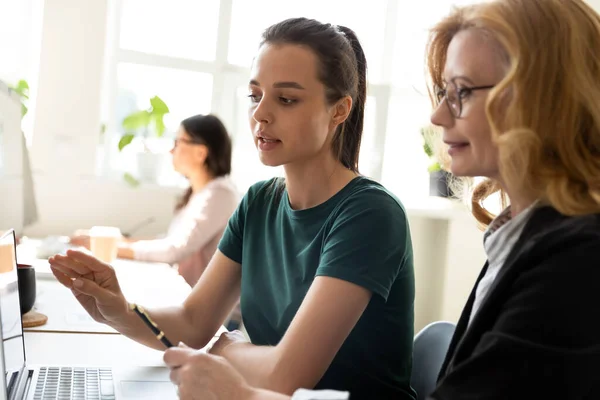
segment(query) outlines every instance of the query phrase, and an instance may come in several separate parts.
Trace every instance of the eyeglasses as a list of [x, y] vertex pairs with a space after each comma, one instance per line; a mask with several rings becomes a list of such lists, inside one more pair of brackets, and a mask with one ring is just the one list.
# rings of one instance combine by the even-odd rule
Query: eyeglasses
[[446, 88], [438, 88], [436, 92], [436, 97], [439, 105], [442, 101], [446, 100], [446, 103], [451, 114], [457, 119], [461, 117], [463, 109], [463, 100], [469, 97], [469, 96], [473, 91], [493, 89], [495, 85], [472, 87], [458, 87], [455, 83], [451, 82], [447, 84]]
[[198, 140], [194, 140], [181, 137], [177, 138], [175, 138], [173, 142], [173, 147], [177, 147], [179, 145], [177, 144], [183, 143], [193, 145], [197, 145], [204, 144], [204, 143]]

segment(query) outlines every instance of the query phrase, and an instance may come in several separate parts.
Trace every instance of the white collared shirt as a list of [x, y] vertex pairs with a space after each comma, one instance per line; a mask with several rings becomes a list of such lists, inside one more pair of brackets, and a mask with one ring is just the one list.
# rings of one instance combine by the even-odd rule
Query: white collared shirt
[[536, 202], [513, 218], [511, 216], [511, 210], [510, 206], [508, 207], [493, 220], [484, 234], [484, 246], [488, 260], [488, 267], [484, 276], [480, 281], [476, 289], [476, 293], [469, 319], [470, 324], [486, 297], [499, 272], [505, 263], [511, 251], [522, 232], [533, 211], [536, 207], [538, 203]]

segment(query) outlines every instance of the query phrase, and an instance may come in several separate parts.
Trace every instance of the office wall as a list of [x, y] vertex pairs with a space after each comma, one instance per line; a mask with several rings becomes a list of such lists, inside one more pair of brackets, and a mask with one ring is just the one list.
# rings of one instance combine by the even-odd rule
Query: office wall
[[126, 229], [151, 216], [156, 216], [156, 222], [143, 233], [150, 235], [163, 231], [171, 217], [174, 200], [178, 190], [161, 188], [155, 186], [132, 189], [123, 182], [95, 177], [96, 145], [99, 140], [101, 90], [103, 72], [108, 0], [89, 1], [82, 8], [80, 0], [46, 0], [44, 9], [36, 110], [31, 152], [39, 211], [39, 221], [26, 230], [28, 235], [68, 234], [77, 228], [100, 224], [116, 225]]

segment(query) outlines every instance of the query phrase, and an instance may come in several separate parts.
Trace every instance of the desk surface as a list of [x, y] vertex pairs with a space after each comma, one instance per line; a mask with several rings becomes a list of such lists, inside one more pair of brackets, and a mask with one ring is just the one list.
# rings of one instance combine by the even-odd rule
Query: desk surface
[[138, 366], [164, 366], [162, 351], [155, 350], [147, 347], [119, 334], [114, 335], [77, 333], [24, 332], [27, 362], [31, 364], [101, 365]]
[[[24, 337], [26, 349], [27, 362], [31, 364], [55, 364], [123, 366], [164, 366], [163, 357], [164, 352], [150, 348], [119, 334], [114, 335], [81, 333], [24, 332]], [[227, 328], [221, 327], [207, 347], [212, 345]]]
[[[52, 274], [47, 260], [38, 259], [19, 252], [18, 257], [24, 261], [33, 265], [36, 269], [37, 293], [35, 306], [36, 310], [48, 316], [48, 323], [39, 327], [25, 329], [29, 331], [52, 332], [118, 333], [106, 325], [95, 322], [80, 305], [70, 291], [59, 283]], [[182, 303], [192, 290], [178, 272], [166, 264], [117, 259], [113, 264], [123, 292], [128, 301], [138, 303], [148, 308], [170, 306]]]

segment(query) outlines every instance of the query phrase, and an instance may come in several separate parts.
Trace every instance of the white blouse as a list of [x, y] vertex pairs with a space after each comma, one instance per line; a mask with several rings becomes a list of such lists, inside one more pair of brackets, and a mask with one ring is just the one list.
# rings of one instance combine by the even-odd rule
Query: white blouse
[[537, 204], [536, 202], [524, 210], [515, 217], [511, 218], [511, 210], [510, 206], [497, 216], [489, 226], [484, 235], [484, 246], [488, 260], [488, 267], [485, 274], [477, 285], [475, 297], [469, 319], [470, 324], [486, 297], [492, 285], [518, 239]]
[[168, 229], [167, 235], [163, 238], [152, 240], [143, 240], [133, 243], [134, 258], [138, 260], [178, 264], [179, 272], [192, 287], [197, 281], [215, 252], [218, 244], [230, 217], [237, 207], [240, 199], [239, 194], [231, 180], [225, 177], [220, 177], [211, 181], [201, 190], [190, 197], [188, 204], [176, 213]]

